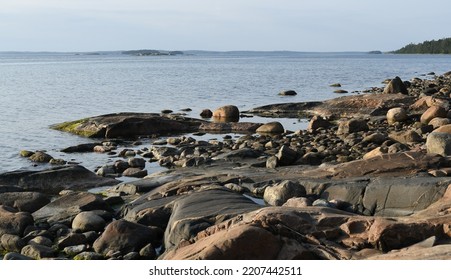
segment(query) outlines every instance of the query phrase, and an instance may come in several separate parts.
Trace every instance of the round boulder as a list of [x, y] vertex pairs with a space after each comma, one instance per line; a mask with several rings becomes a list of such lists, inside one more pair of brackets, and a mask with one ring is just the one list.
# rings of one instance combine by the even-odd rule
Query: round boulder
[[106, 225], [106, 221], [100, 216], [95, 213], [90, 211], [85, 211], [87, 212], [82, 212], [78, 214], [77, 215], [72, 222], [72, 228], [81, 232], [95, 231], [98, 232], [102, 231], [105, 227]]
[[283, 126], [280, 122], [271, 122], [266, 124], [265, 124], [257, 128], [256, 132], [259, 133], [276, 134], [280, 134], [284, 132], [285, 130]]
[[203, 109], [200, 114], [201, 117], [204, 118], [211, 118], [213, 116], [213, 112], [209, 109]]
[[213, 117], [222, 120], [228, 120], [235, 121], [239, 120], [240, 114], [239, 110], [236, 106], [232, 105], [227, 105], [216, 109], [213, 113]]
[[318, 129], [325, 128], [329, 128], [332, 124], [327, 120], [326, 120], [320, 116], [316, 116], [313, 116], [309, 123], [307, 130], [311, 132], [315, 131]]
[[393, 108], [389, 110], [388, 111], [386, 115], [387, 120], [388, 124], [393, 124], [398, 122], [402, 122], [408, 119], [407, 113], [405, 109], [400, 107], [396, 107], [398, 108]]
[[441, 127], [445, 125], [451, 124], [451, 120], [448, 118], [442, 118], [438, 117], [433, 119], [428, 123], [435, 129]]
[[447, 116], [447, 110], [444, 108], [440, 106], [432, 106], [428, 109], [422, 114], [420, 119], [421, 123], [425, 124], [429, 124], [429, 122], [433, 119], [438, 117], [442, 118], [446, 118]]
[[305, 187], [296, 182], [286, 180], [273, 186], [267, 187], [264, 192], [264, 200], [267, 204], [275, 206], [280, 206], [284, 204], [288, 199], [295, 197], [301, 197], [306, 195]]

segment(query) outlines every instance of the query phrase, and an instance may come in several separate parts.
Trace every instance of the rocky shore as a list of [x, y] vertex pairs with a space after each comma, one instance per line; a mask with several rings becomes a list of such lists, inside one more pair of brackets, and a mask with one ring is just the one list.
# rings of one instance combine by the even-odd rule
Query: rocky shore
[[[204, 110], [203, 115], [214, 119], [195, 119], [169, 112], [158, 114], [121, 113], [87, 118], [55, 125], [54, 129], [96, 139], [97, 142], [62, 148], [61, 153], [106, 153], [116, 161], [92, 170], [54, 158], [43, 151], [21, 151], [21, 155], [38, 164], [51, 162], [55, 167], [41, 171], [16, 171], [0, 174], [0, 254], [5, 260], [22, 259], [71, 259], [82, 260], [105, 259], [309, 259], [321, 260], [370, 259], [451, 259], [451, 72], [403, 82], [398, 77], [388, 80], [386, 85], [362, 94], [342, 97], [322, 102], [289, 103], [269, 105], [242, 112], [231, 105], [212, 111]], [[286, 131], [276, 118], [287, 118], [309, 118], [309, 126], [306, 130]], [[273, 123], [236, 122], [243, 114], [275, 117]], [[187, 134], [216, 133], [220, 136], [210, 140], [197, 140]], [[146, 167], [152, 161], [167, 169], [159, 173], [148, 174]]]

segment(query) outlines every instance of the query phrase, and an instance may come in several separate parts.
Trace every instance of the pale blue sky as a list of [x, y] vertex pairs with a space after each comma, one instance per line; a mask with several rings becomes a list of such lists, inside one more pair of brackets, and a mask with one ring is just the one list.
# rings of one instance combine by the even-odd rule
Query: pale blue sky
[[451, 37], [451, 18], [448, 13], [451, 9], [451, 1], [439, 0], [420, 1], [416, 0], [317, 0], [313, 1], [301, 0], [0, 0], [0, 51], [83, 51], [140, 49], [145, 48], [175, 50], [282, 50], [305, 51], [359, 51], [378, 50], [387, 51], [397, 49], [408, 43], [447, 37]]

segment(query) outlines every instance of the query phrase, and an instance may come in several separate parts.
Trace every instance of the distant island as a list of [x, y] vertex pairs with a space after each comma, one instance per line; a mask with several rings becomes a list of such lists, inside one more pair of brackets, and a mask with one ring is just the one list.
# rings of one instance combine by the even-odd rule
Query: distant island
[[122, 54], [138, 56], [162, 56], [177, 55], [181, 55], [185, 54], [181, 51], [171, 51], [153, 50], [149, 50], [145, 49], [143, 50], [137, 50], [123, 51]]
[[423, 43], [415, 44], [412, 43], [398, 50], [391, 52], [397, 54], [451, 54], [451, 38], [446, 38], [442, 39], [429, 41], [424, 41]]

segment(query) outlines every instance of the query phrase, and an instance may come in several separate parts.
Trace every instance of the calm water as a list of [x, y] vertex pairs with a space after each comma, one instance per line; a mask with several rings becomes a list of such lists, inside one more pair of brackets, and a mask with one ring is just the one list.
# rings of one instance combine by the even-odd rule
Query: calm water
[[[410, 79], [433, 71], [440, 74], [451, 70], [451, 56], [381, 55], [355, 54], [261, 53], [203, 54], [168, 57], [137, 57], [112, 54], [102, 55], [46, 54], [0, 54], [0, 172], [34, 168], [28, 160], [19, 157], [18, 152], [23, 149], [36, 150], [46, 150], [54, 157], [77, 161], [91, 169], [106, 162], [106, 156], [94, 154], [82, 155], [67, 155], [57, 151], [61, 148], [87, 142], [91, 140], [48, 129], [50, 124], [102, 114], [127, 111], [140, 112], [159, 112], [164, 109], [170, 109], [176, 112], [184, 108], [192, 108], [191, 116], [198, 117], [199, 112], [206, 107], [212, 109], [227, 104], [233, 104], [244, 110], [258, 106], [276, 103], [322, 100], [337, 97], [328, 85], [339, 82], [347, 91], [363, 90], [373, 86], [381, 86], [381, 81], [398, 75], [403, 79]], [[290, 129], [305, 128], [305, 122], [296, 120], [285, 120], [284, 124]], [[299, 93], [294, 97], [281, 97], [276, 94], [282, 89], [293, 89]]]

